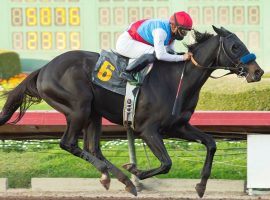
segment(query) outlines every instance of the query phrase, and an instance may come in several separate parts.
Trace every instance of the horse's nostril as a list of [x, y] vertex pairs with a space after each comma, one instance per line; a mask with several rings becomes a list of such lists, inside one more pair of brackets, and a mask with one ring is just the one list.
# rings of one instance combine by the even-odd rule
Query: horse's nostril
[[254, 73], [256, 77], [259, 77], [263, 75], [264, 73], [264, 71], [263, 70], [259, 70], [259, 69], [254, 72], [256, 73]]
[[256, 69], [258, 70], [255, 70], [254, 75], [253, 77], [254, 81], [260, 81], [262, 76], [264, 73], [264, 71], [260, 69]]

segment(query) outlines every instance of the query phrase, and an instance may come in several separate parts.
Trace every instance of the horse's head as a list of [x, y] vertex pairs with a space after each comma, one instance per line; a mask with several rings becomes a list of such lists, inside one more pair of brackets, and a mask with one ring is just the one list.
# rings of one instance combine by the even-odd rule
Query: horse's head
[[261, 77], [262, 76], [264, 72], [260, 67], [255, 60], [256, 56], [255, 55], [250, 53], [247, 48], [241, 40], [234, 34], [222, 27], [220, 29], [214, 26], [213, 27], [214, 31], [220, 36], [219, 45], [219, 49], [217, 55], [216, 61], [217, 65], [222, 66], [223, 66], [239, 76], [246, 77], [247, 82], [255, 82], [260, 81]]

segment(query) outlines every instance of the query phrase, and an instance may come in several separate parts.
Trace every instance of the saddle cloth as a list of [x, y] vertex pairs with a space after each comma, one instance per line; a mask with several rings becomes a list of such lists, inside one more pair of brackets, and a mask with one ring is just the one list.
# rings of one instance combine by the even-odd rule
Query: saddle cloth
[[[100, 54], [99, 60], [97, 62], [95, 68], [92, 72], [92, 81], [93, 83], [118, 94], [125, 96], [126, 92], [126, 85], [127, 81], [120, 76], [120, 75], [125, 69], [128, 64], [129, 58], [122, 56], [119, 54], [112, 51], [101, 50], [103, 51]], [[151, 66], [153, 65], [149, 65], [135, 75], [141, 84], [148, 73], [149, 73], [152, 67]]]
[[129, 58], [124, 57], [114, 52], [106, 51], [107, 50], [103, 50], [100, 54], [99, 60], [97, 62], [95, 68], [92, 72], [92, 82], [106, 89], [119, 94], [121, 95], [125, 95], [126, 80], [120, 77], [121, 72], [123, 72], [127, 65], [129, 60]]
[[[130, 127], [134, 129], [135, 125], [134, 124], [134, 119], [136, 107], [136, 102], [139, 92], [139, 84], [133, 86], [124, 79], [120, 77], [121, 72], [123, 72], [128, 64], [129, 59], [118, 54], [114, 52], [110, 52], [108, 51], [102, 50], [98, 61], [96, 64], [95, 68], [92, 73], [92, 82], [97, 85], [98, 85], [106, 89], [119, 94], [125, 96], [124, 102], [123, 117], [123, 123], [125, 127]], [[138, 81], [142, 83], [147, 74], [151, 71], [152, 67], [152, 63], [136, 74]]]

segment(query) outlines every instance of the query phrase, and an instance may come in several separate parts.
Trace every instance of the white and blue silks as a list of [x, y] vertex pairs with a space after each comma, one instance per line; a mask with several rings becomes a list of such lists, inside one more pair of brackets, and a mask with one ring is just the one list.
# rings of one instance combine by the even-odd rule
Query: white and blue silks
[[138, 28], [138, 32], [150, 45], [135, 40], [131, 37], [127, 31], [121, 34], [118, 39], [116, 45], [116, 51], [120, 54], [127, 57], [132, 58], [138, 58], [145, 54], [151, 54], [155, 52], [157, 59], [160, 60], [176, 62], [185, 60], [183, 55], [174, 55], [167, 53], [169, 49], [175, 51], [174, 45], [174, 41], [170, 42], [171, 38], [171, 34], [169, 21], [163, 20], [157, 20], [151, 19], [153, 20], [147, 20]]

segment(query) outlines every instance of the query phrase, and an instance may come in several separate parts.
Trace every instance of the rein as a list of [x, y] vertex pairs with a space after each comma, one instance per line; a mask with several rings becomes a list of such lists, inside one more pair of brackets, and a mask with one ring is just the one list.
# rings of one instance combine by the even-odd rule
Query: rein
[[[204, 66], [199, 64], [194, 58], [195, 57], [191, 56], [191, 61], [195, 66], [207, 69], [214, 70], [218, 69], [231, 70], [228, 73], [219, 77], [215, 77], [211, 76], [210, 77], [215, 79], [219, 78], [235, 73], [240, 77], [246, 76], [245, 64], [256, 59], [256, 57], [254, 54], [250, 53], [249, 53], [246, 55], [241, 57], [239, 62], [237, 63], [235, 63], [229, 55], [224, 47], [224, 38], [230, 37], [233, 34], [231, 34], [226, 37], [220, 37], [219, 43], [219, 47], [217, 56], [215, 61], [216, 66], [212, 67], [213, 62], [208, 66]], [[217, 66], [219, 65], [219, 59], [221, 51], [221, 50], [227, 58], [234, 66], [232, 67], [224, 66], [226, 67], [221, 66]]]
[[[227, 67], [223, 67], [221, 68], [222, 67], [218, 68], [214, 67], [209, 67], [213, 64], [212, 63], [208, 66], [206, 67], [201, 65], [195, 60], [193, 56], [191, 56], [191, 62], [197, 67], [205, 68], [210, 69], [220, 69], [231, 70], [226, 68]], [[224, 77], [228, 75], [233, 74], [233, 72], [229, 71], [231, 72], [229, 72], [224, 75], [218, 77], [210, 76], [211, 78], [216, 79]]]

